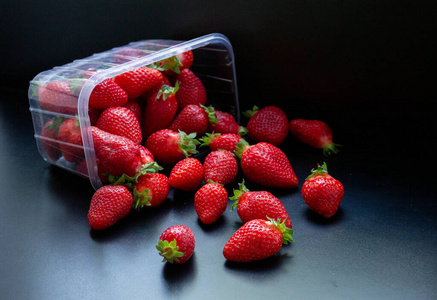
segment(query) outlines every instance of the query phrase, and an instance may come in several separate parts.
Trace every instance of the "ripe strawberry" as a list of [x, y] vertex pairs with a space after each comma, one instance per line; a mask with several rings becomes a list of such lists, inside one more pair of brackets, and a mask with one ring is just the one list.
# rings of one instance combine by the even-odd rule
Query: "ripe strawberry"
[[246, 117], [250, 118], [246, 126], [248, 138], [255, 142], [267, 142], [275, 145], [279, 145], [284, 141], [288, 134], [288, 120], [284, 111], [278, 107], [274, 106], [268, 106], [260, 109], [255, 105], [252, 111], [247, 111], [243, 113]]
[[78, 118], [67, 118], [60, 126], [58, 132], [58, 138], [59, 144], [62, 154], [67, 161], [72, 162], [77, 162], [81, 160], [84, 156], [84, 152], [83, 148], [82, 137]]
[[142, 140], [142, 137], [140, 125], [137, 119], [132, 111], [125, 107], [111, 107], [104, 110], [101, 114], [97, 122], [96, 127], [113, 134], [125, 137], [131, 140], [136, 144], [140, 144]]
[[46, 154], [49, 159], [55, 161], [62, 155], [60, 148], [57, 138], [60, 125], [64, 122], [64, 117], [57, 117], [53, 119], [46, 122], [42, 129], [40, 136], [41, 142], [41, 146], [46, 150]]
[[194, 204], [196, 212], [201, 222], [205, 224], [211, 224], [218, 220], [227, 208], [228, 199], [228, 195], [226, 189], [221, 185], [217, 183], [207, 183], [198, 190], [195, 195], [194, 200]]
[[200, 104], [205, 105], [207, 97], [205, 89], [201, 81], [191, 70], [187, 69], [183, 69], [177, 77], [177, 81], [179, 82], [179, 90], [176, 96], [176, 98], [178, 105], [178, 111], [180, 111], [186, 106], [190, 104]]
[[217, 133], [209, 134], [211, 133], [206, 133], [206, 135], [199, 140], [203, 142], [200, 146], [209, 146], [211, 151], [224, 150], [226, 150], [234, 154], [236, 150], [236, 146], [237, 144], [242, 138], [240, 135], [232, 133], [228, 133], [222, 134]]
[[172, 122], [168, 128], [174, 131], [183, 131], [189, 134], [195, 132], [199, 136], [203, 135], [206, 132], [209, 122], [214, 123], [218, 122], [215, 116], [214, 108], [212, 106], [206, 107], [202, 105], [197, 105], [191, 104], [184, 107]]
[[[147, 99], [153, 95], [158, 93], [164, 85], [171, 86], [173, 86], [170, 82], [168, 78], [166, 76], [162, 76], [161, 82], [143, 94], [141, 98], [142, 98], [147, 101]], [[175, 84], [174, 85], [175, 87]]]
[[145, 145], [152, 153], [156, 161], [161, 164], [170, 165], [174, 164], [179, 161], [190, 156], [192, 154], [197, 153], [196, 146], [199, 142], [195, 138], [195, 133], [190, 134], [188, 135], [183, 132], [178, 133], [174, 131], [167, 129], [162, 129], [150, 135], [146, 141]]
[[164, 75], [169, 76], [176, 75], [174, 74], [179, 74], [181, 70], [185, 69], [189, 69], [193, 63], [194, 59], [192, 51], [188, 51], [184, 52], [160, 61], [154, 64], [155, 66], [154, 67], [161, 71]]
[[193, 191], [197, 189], [201, 185], [203, 178], [203, 167], [200, 161], [194, 158], [187, 158], [178, 162], [172, 169], [169, 178], [170, 185], [175, 188], [184, 191]]
[[128, 100], [128, 97], [125, 91], [117, 84], [113, 80], [108, 78], [103, 81], [96, 86], [93, 90], [89, 98], [89, 106], [93, 108], [102, 110], [111, 107], [122, 106], [126, 104]]
[[161, 129], [167, 128], [172, 121], [176, 113], [177, 108], [177, 104], [176, 100], [175, 95], [179, 88], [177, 85], [173, 88], [167, 85], [163, 85], [159, 91], [151, 96], [147, 100], [146, 105], [143, 116], [142, 130], [143, 136], [146, 139], [153, 133]]
[[103, 186], [95, 192], [92, 198], [88, 214], [88, 221], [91, 228], [97, 230], [103, 230], [113, 225], [128, 214], [131, 209], [133, 199], [132, 195], [126, 187], [122, 186]]
[[229, 152], [225, 150], [218, 150], [212, 152], [208, 154], [204, 161], [204, 182], [213, 182], [218, 183], [222, 185], [227, 185], [233, 182], [236, 177], [238, 173], [238, 167], [237, 162], [233, 155]]
[[325, 155], [329, 155], [332, 153], [336, 154], [338, 151], [337, 147], [342, 145], [332, 143], [332, 131], [330, 127], [325, 123], [317, 120], [312, 120], [296, 119], [289, 122], [289, 129], [292, 134], [299, 140], [304, 143], [310, 146], [316, 148], [322, 148]]
[[241, 228], [236, 231], [224, 247], [223, 252], [224, 257], [228, 260], [236, 262], [248, 262], [262, 260], [272, 256], [280, 250], [283, 244], [288, 244], [288, 242], [293, 241], [292, 236], [293, 230], [286, 227], [283, 222], [273, 220], [269, 218], [269, 220], [258, 219], [252, 220], [244, 224]]
[[328, 174], [326, 163], [319, 167], [315, 170], [311, 170], [312, 174], [307, 178], [302, 187], [302, 196], [305, 202], [311, 210], [324, 217], [325, 218], [330, 218], [336, 213], [344, 195], [344, 188], [341, 182], [335, 179]]
[[241, 139], [237, 146], [236, 156], [241, 159], [241, 168], [245, 176], [250, 180], [261, 185], [279, 188], [295, 188], [298, 184], [298, 180], [294, 172], [286, 155], [277, 147], [271, 144], [262, 142], [254, 145], [250, 145], [243, 139]]
[[209, 123], [207, 131], [210, 132], [218, 133], [222, 134], [227, 133], [232, 133], [240, 135], [240, 136], [245, 135], [247, 130], [243, 126], [239, 126], [232, 115], [228, 113], [216, 110], [215, 109], [215, 114], [217, 121], [216, 123]]
[[146, 206], [155, 207], [161, 204], [167, 197], [170, 191], [169, 178], [163, 174], [159, 173], [153, 173], [149, 174], [147, 173], [138, 177], [137, 181], [134, 185], [133, 193], [134, 197], [135, 208], [140, 208]]
[[237, 212], [239, 216], [244, 223], [254, 219], [261, 219], [268, 220], [268, 217], [276, 220], [280, 219], [287, 228], [292, 228], [292, 223], [288, 214], [284, 206], [278, 198], [266, 191], [251, 191], [246, 188], [244, 181], [239, 184], [239, 190], [234, 189], [234, 196], [229, 199], [232, 200], [236, 200], [232, 206], [232, 209], [237, 208]]
[[156, 247], [160, 254], [163, 258], [163, 262], [168, 261], [166, 262], [177, 264], [181, 264], [186, 262], [192, 255], [194, 251], [195, 247], [195, 236], [193, 231], [188, 227], [184, 225], [174, 225], [165, 230], [160, 236], [158, 243]]
[[152, 152], [148, 149], [145, 147], [141, 145], [139, 145], [140, 150], [141, 154], [141, 162], [143, 165], [148, 163], [152, 163], [154, 162], [154, 158]]
[[69, 85], [69, 83], [64, 81], [52, 81], [38, 88], [37, 91], [39, 102], [41, 106], [44, 110], [65, 114], [69, 114], [73, 115], [77, 114], [77, 97], [75, 94], [75, 87]]
[[161, 82], [163, 76], [160, 71], [150, 68], [140, 67], [122, 74], [115, 76], [114, 81], [116, 83], [127, 93], [129, 100], [135, 99], [155, 86]]
[[132, 111], [137, 119], [140, 125], [141, 123], [142, 125], [142, 110], [138, 102], [134, 101], [129, 101], [123, 106], [125, 107]]

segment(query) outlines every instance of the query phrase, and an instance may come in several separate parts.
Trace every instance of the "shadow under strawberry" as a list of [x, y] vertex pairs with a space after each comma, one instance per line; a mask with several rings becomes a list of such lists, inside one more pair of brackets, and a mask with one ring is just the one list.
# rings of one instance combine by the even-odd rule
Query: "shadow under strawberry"
[[227, 220], [225, 216], [223, 215], [221, 215], [214, 223], [210, 224], [205, 224], [200, 221], [200, 219], [197, 219], [197, 223], [201, 229], [205, 232], [212, 232], [225, 231], [226, 229], [225, 225], [226, 227]]
[[316, 213], [308, 208], [306, 209], [305, 214], [308, 220], [317, 225], [328, 225], [335, 224], [341, 222], [343, 222], [345, 218], [343, 208], [339, 207], [336, 213], [330, 218], [325, 218]]
[[169, 292], [174, 293], [180, 296], [181, 289], [192, 285], [189, 284], [193, 282], [197, 274], [196, 254], [195, 251], [188, 261], [182, 264], [175, 264], [167, 263], [163, 266], [162, 275]]
[[284, 247], [284, 249], [281, 249], [280, 252], [268, 258], [261, 260], [243, 263], [239, 262], [235, 262], [227, 260], [224, 264], [226, 269], [240, 272], [244, 274], [248, 272], [258, 272], [275, 271], [287, 264], [290, 264], [290, 260], [294, 257], [284, 252], [287, 251], [289, 247]]

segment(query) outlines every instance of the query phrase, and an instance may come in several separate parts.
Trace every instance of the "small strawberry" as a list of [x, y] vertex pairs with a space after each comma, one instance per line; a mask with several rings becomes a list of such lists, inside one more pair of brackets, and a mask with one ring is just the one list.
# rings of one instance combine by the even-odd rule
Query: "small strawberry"
[[62, 124], [65, 118], [63, 117], [57, 117], [53, 119], [46, 122], [42, 129], [40, 136], [41, 146], [46, 150], [46, 154], [49, 159], [55, 161], [62, 155], [59, 144], [57, 140], [58, 133], [60, 125]]
[[289, 228], [292, 228], [292, 223], [288, 214], [284, 206], [278, 198], [266, 191], [251, 191], [246, 188], [244, 181], [239, 184], [239, 190], [234, 189], [234, 196], [229, 199], [237, 201], [232, 205], [232, 209], [237, 208], [237, 212], [241, 220], [245, 223], [254, 219], [261, 219], [268, 220], [268, 217], [276, 220], [280, 218], [281, 222], [285, 221], [284, 225]]
[[246, 126], [248, 138], [255, 142], [267, 142], [275, 145], [279, 145], [284, 141], [288, 134], [288, 120], [284, 111], [278, 107], [274, 106], [269, 106], [265, 107], [260, 110], [257, 106], [254, 106], [252, 111], [247, 111], [243, 113], [246, 117], [250, 118]]
[[344, 195], [344, 188], [341, 182], [335, 179], [328, 174], [326, 163], [319, 167], [315, 170], [311, 170], [312, 174], [308, 176], [302, 187], [302, 196], [305, 202], [311, 210], [324, 217], [325, 218], [330, 218], [336, 213]]
[[132, 111], [137, 119], [140, 125], [141, 123], [142, 125], [142, 110], [138, 102], [134, 101], [129, 101], [124, 105], [122, 105]]
[[111, 107], [122, 106], [126, 104], [128, 100], [128, 97], [125, 91], [117, 84], [113, 80], [108, 78], [103, 81], [96, 86], [91, 93], [89, 100], [89, 106], [93, 108], [102, 110]]
[[156, 161], [162, 164], [167, 165], [171, 165], [183, 159], [188, 157], [192, 154], [197, 153], [196, 146], [199, 142], [195, 139], [195, 132], [188, 135], [183, 132], [177, 132], [167, 129], [162, 129], [150, 135], [146, 141], [145, 145], [152, 153]]
[[194, 204], [196, 212], [201, 222], [205, 224], [211, 224], [217, 221], [227, 208], [228, 198], [228, 194], [225, 188], [221, 185], [217, 183], [207, 183], [198, 190], [195, 195], [194, 200]]
[[204, 161], [204, 182], [213, 182], [218, 183], [222, 185], [227, 185], [233, 182], [236, 177], [238, 173], [238, 167], [237, 162], [233, 155], [229, 152], [225, 150], [216, 150], [218, 151], [213, 151], [207, 155]]
[[84, 152], [83, 148], [82, 137], [78, 118], [67, 118], [59, 127], [58, 134], [58, 138], [59, 144], [62, 154], [67, 161], [72, 162], [77, 162], [81, 160], [84, 156]]
[[182, 264], [186, 262], [192, 255], [194, 251], [195, 247], [195, 236], [193, 231], [188, 227], [184, 225], [174, 225], [165, 230], [160, 236], [156, 249], [159, 251], [159, 255], [163, 257], [163, 262], [168, 261], [166, 262], [177, 264]]
[[125, 137], [131, 140], [136, 144], [140, 144], [142, 140], [142, 137], [140, 125], [137, 119], [132, 111], [125, 107], [111, 107], [104, 110], [101, 114], [95, 126], [109, 133]]
[[132, 195], [126, 187], [122, 186], [103, 186], [95, 192], [92, 198], [88, 214], [88, 221], [91, 228], [97, 230], [103, 230], [113, 225], [118, 221], [125, 217], [129, 212], [131, 210], [133, 199]]
[[37, 89], [38, 99], [41, 106], [45, 110], [65, 114], [69, 114], [73, 115], [77, 114], [77, 95], [75, 95], [75, 87], [71, 86], [68, 82], [62, 81], [51, 81]]
[[218, 134], [220, 133], [206, 133], [206, 135], [199, 140], [202, 141], [201, 147], [202, 146], [209, 146], [211, 151], [223, 150], [227, 150], [233, 154], [235, 153], [237, 144], [242, 138], [240, 135], [232, 133]]
[[243, 139], [241, 139], [237, 146], [236, 156], [241, 159], [241, 168], [245, 176], [250, 180], [261, 185], [285, 189], [297, 187], [298, 183], [298, 180], [294, 172], [286, 155], [277, 147], [271, 144], [263, 142], [254, 145], [250, 145]]
[[179, 88], [177, 85], [174, 88], [167, 85], [163, 85], [159, 91], [148, 98], [146, 102], [146, 105], [143, 116], [142, 130], [143, 136], [146, 139], [153, 133], [161, 129], [167, 128], [172, 121], [176, 113], [177, 108], [177, 104], [176, 100], [175, 95]]
[[135, 99], [155, 86], [161, 82], [163, 76], [160, 71], [150, 68], [139, 67], [135, 69], [116, 76], [115, 75], [114, 82], [117, 83], [127, 94], [129, 100]]
[[324, 155], [329, 155], [332, 153], [336, 154], [338, 151], [337, 147], [342, 145], [332, 143], [332, 131], [330, 127], [325, 123], [321, 121], [317, 120], [312, 120], [296, 119], [289, 122], [289, 129], [292, 134], [299, 140], [304, 143], [312, 147], [317, 148], [323, 149]]
[[134, 194], [134, 205], [136, 209], [146, 206], [155, 207], [161, 204], [167, 197], [170, 191], [169, 178], [163, 174], [159, 173], [147, 173], [138, 177], [137, 181], [134, 185], [133, 196]]
[[201, 81], [191, 70], [187, 69], [183, 69], [177, 77], [178, 82], [180, 87], [178, 92], [176, 98], [178, 105], [178, 111], [182, 110], [186, 106], [190, 104], [200, 104], [205, 105], [207, 97], [206, 91]]
[[214, 123], [218, 122], [215, 116], [214, 108], [212, 106], [206, 107], [202, 105], [197, 105], [191, 104], [186, 106], [185, 106], [171, 123], [168, 128], [174, 131], [183, 131], [188, 134], [193, 132], [200, 136], [206, 132], [209, 122]]
[[203, 178], [203, 167], [200, 161], [194, 158], [186, 158], [176, 163], [176, 164], [172, 169], [169, 178], [170, 185], [175, 188], [184, 191], [195, 191], [201, 185]]
[[237, 124], [233, 116], [229, 113], [216, 110], [215, 109], [215, 114], [217, 121], [216, 123], [209, 123], [207, 131], [210, 132], [218, 133], [222, 134], [227, 133], [232, 133], [237, 134], [241, 136], [245, 135], [247, 131], [246, 128]]

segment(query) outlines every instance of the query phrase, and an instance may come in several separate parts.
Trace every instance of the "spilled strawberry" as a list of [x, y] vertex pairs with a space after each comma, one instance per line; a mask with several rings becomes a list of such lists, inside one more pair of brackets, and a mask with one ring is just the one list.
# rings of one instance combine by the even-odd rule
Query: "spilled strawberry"
[[192, 255], [194, 251], [195, 247], [195, 236], [193, 231], [188, 227], [184, 225], [175, 225], [168, 228], [160, 235], [158, 243], [155, 248], [159, 251], [159, 255], [163, 257], [162, 262], [167, 262], [177, 264], [182, 264], [186, 262]]
[[198, 137], [202, 135], [206, 132], [209, 123], [217, 123], [217, 119], [215, 117], [215, 112], [212, 106], [207, 107], [202, 105], [198, 105], [190, 104], [183, 108], [172, 122], [168, 128], [174, 131], [182, 131], [188, 133], [196, 133]]
[[242, 138], [240, 135], [232, 133], [218, 134], [220, 133], [206, 133], [206, 135], [199, 140], [203, 143], [199, 146], [209, 146], [211, 151], [224, 150], [226, 150], [234, 154], [235, 153], [237, 144]]
[[225, 188], [221, 185], [217, 183], [207, 183], [198, 190], [195, 195], [194, 200], [194, 206], [197, 214], [201, 222], [205, 224], [211, 224], [217, 221], [220, 217], [225, 211], [227, 207], [228, 199], [228, 194]]
[[239, 126], [235, 120], [235, 118], [229, 113], [221, 111], [215, 110], [215, 114], [217, 121], [218, 122], [213, 123], [209, 123], [207, 131], [211, 133], [213, 132], [222, 134], [227, 133], [232, 133], [237, 134], [241, 136], [245, 135], [247, 131], [245, 127], [241, 126]]
[[194, 158], [185, 158], [175, 164], [171, 171], [169, 178], [169, 182], [171, 186], [177, 189], [184, 191], [194, 191], [199, 188], [202, 182], [203, 178], [203, 165], [198, 159]]
[[207, 155], [204, 161], [204, 182], [213, 182], [218, 183], [222, 185], [227, 185], [233, 182], [236, 177], [238, 173], [238, 167], [237, 162], [233, 155], [229, 152], [225, 150], [219, 150], [211, 152]]
[[145, 206], [151, 207], [155, 207], [161, 204], [167, 197], [170, 191], [169, 178], [163, 174], [157, 173], [147, 173], [138, 177], [134, 186], [133, 192], [134, 198], [134, 207], [138, 209]]

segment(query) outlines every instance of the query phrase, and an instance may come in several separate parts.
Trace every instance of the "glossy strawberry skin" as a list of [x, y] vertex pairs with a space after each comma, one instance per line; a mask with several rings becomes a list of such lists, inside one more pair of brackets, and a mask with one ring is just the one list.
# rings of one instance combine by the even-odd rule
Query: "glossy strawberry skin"
[[64, 121], [60, 126], [58, 132], [58, 138], [59, 144], [62, 154], [67, 161], [72, 162], [78, 162], [84, 157], [84, 153], [81, 132], [78, 120], [75, 118], [69, 118]]
[[212, 152], [208, 154], [204, 161], [204, 182], [213, 182], [218, 183], [222, 185], [228, 185], [234, 181], [238, 173], [238, 167], [237, 162], [233, 155], [229, 152], [225, 150], [218, 150]]
[[39, 102], [42, 108], [49, 111], [73, 115], [77, 113], [77, 97], [68, 82], [60, 81], [52, 81], [40, 87], [37, 90]]
[[148, 163], [152, 163], [155, 161], [154, 158], [154, 157], [151, 151], [145, 147], [141, 145], [139, 145], [141, 156], [141, 162], [143, 165]]
[[176, 95], [176, 99], [178, 104], [178, 111], [182, 110], [186, 106], [190, 104], [200, 104], [205, 105], [207, 97], [206, 91], [201, 81], [191, 70], [187, 69], [183, 69], [177, 77], [177, 80], [179, 83], [180, 88]]
[[184, 191], [194, 191], [199, 188], [202, 182], [203, 178], [203, 168], [202, 163], [198, 160], [194, 158], [187, 158], [180, 161], [173, 167], [169, 177], [169, 181], [171, 186], [177, 189]]
[[193, 231], [188, 227], [184, 225], [175, 225], [168, 228], [160, 235], [159, 240], [162, 241], [168, 241], [169, 243], [175, 240], [178, 248], [178, 251], [183, 253], [183, 256], [178, 258], [172, 263], [177, 264], [182, 264], [188, 261], [194, 252], [195, 246], [195, 236]]
[[229, 133], [233, 133], [238, 135], [241, 131], [241, 127], [237, 124], [233, 116], [230, 114], [226, 112], [219, 111], [215, 111], [217, 122], [216, 124], [210, 123], [209, 123], [207, 131], [210, 132], [218, 133], [222, 134]]
[[141, 107], [138, 102], [134, 101], [129, 101], [124, 105], [122, 105], [132, 111], [135, 116], [140, 124], [142, 124], [142, 117], [143, 113]]
[[129, 100], [135, 99], [141, 95], [154, 87], [160, 83], [162, 79], [162, 75], [160, 71], [150, 68], [142, 67], [135, 69], [116, 76], [113, 81], [118, 84], [127, 94]]
[[93, 90], [90, 96], [88, 105], [92, 108], [102, 110], [111, 107], [122, 106], [126, 104], [128, 100], [128, 97], [125, 91], [111, 79], [107, 78], [96, 86]]
[[132, 206], [132, 195], [126, 187], [122, 186], [111, 186], [107, 185], [97, 190], [92, 197], [88, 214], [88, 221], [91, 228], [97, 230], [103, 230], [113, 225], [128, 214]]
[[232, 133], [228, 133], [222, 134], [215, 133], [213, 134], [208, 134], [201, 140], [205, 143], [201, 145], [208, 145], [211, 151], [224, 150], [228, 151], [234, 154], [236, 150], [236, 146], [237, 144], [242, 138], [240, 135]]
[[207, 183], [198, 190], [195, 195], [194, 200], [194, 206], [197, 214], [201, 222], [205, 224], [211, 224], [217, 221], [227, 208], [228, 199], [228, 195], [226, 189], [222, 185], [215, 183]]
[[147, 195], [151, 198], [147, 200], [149, 203], [145, 206], [154, 207], [159, 206], [167, 197], [170, 191], [169, 178], [163, 174], [157, 173], [152, 173], [150, 174], [145, 174], [140, 176], [137, 183], [135, 183], [135, 188], [138, 193], [143, 193], [146, 189], [148, 190]]
[[198, 105], [192, 104], [185, 106], [171, 123], [168, 128], [174, 131], [182, 130], [188, 134], [194, 132], [199, 136], [203, 135], [206, 131], [209, 123], [208, 115], [203, 108]]
[[279, 145], [284, 141], [288, 134], [289, 129], [288, 125], [288, 120], [286, 115], [284, 111], [278, 107], [274, 106], [267, 106], [256, 112], [249, 120], [246, 127], [247, 133], [248, 138], [254, 142], [266, 142], [270, 143], [274, 145]]

